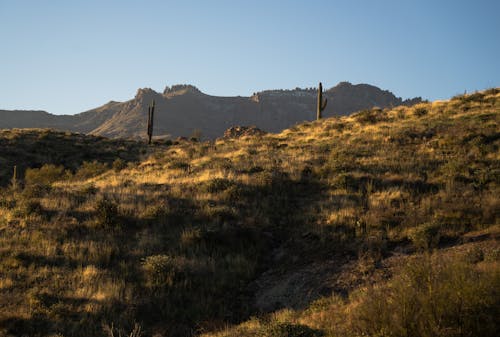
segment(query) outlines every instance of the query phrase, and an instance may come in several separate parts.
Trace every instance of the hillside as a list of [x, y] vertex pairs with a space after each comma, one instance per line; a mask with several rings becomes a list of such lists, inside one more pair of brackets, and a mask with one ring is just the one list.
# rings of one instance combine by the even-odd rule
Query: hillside
[[139, 161], [141, 154], [145, 152], [147, 147], [143, 144], [132, 141], [107, 139], [103, 137], [89, 137], [82, 134], [74, 134], [55, 131], [48, 129], [5, 129], [0, 131], [0, 186], [6, 186], [11, 180], [14, 166], [16, 166], [17, 173], [21, 178], [27, 168], [38, 168], [45, 164], [60, 165], [74, 173], [85, 162], [96, 160], [102, 163], [111, 164], [118, 159], [128, 162]]
[[[145, 138], [148, 107], [154, 98], [156, 102], [155, 134], [175, 138], [180, 136], [189, 137], [195, 132], [200, 133], [206, 139], [214, 139], [221, 136], [226, 129], [235, 125], [253, 125], [270, 132], [279, 132], [300, 122], [313, 120], [315, 116], [315, 107], [316, 93], [315, 89], [274, 90], [257, 93], [250, 97], [219, 97], [207, 95], [190, 85], [178, 85], [164, 89], [164, 93], [158, 93], [150, 89], [139, 89], [135, 97], [127, 102], [110, 102], [100, 107], [72, 116], [59, 116], [40, 111], [0, 111], [0, 128], [52, 128], [116, 138]], [[325, 116], [345, 115], [361, 109], [376, 107], [386, 107], [420, 102], [420, 98], [404, 101], [389, 92], [367, 84], [353, 85], [347, 82], [343, 82], [326, 91], [325, 95], [331, 102], [325, 112]]]
[[[40, 168], [30, 169], [11, 186], [0, 190], [0, 334], [8, 336], [254, 336], [273, 337], [300, 336], [497, 336], [500, 296], [499, 240], [500, 178], [500, 92], [499, 88], [443, 101], [384, 109], [367, 109], [351, 115], [304, 123], [277, 134], [220, 139], [209, 142], [181, 141], [150, 146], [138, 157], [124, 158], [112, 167], [87, 162], [75, 170], [60, 158]], [[4, 132], [0, 139], [21, 147], [38, 132], [52, 138], [79, 139], [96, 148], [106, 145], [93, 136], [16, 130], [16, 138]], [[99, 152], [87, 161], [101, 160]]]

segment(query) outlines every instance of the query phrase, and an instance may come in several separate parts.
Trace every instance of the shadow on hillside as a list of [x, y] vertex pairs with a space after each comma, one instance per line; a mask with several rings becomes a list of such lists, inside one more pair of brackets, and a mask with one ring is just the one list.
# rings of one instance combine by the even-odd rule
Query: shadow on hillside
[[[3, 138], [4, 134], [0, 134], [0, 160], [2, 164], [0, 168], [0, 187], [8, 185], [13, 174], [13, 167], [17, 165], [17, 178], [22, 179], [27, 168], [38, 168], [46, 164], [62, 165], [66, 169], [75, 172], [85, 162], [96, 161], [110, 165], [118, 158], [126, 162], [137, 162], [142, 159], [148, 148], [146, 144], [128, 140], [107, 139], [102, 137], [95, 137], [76, 134], [67, 135], [53, 130], [28, 130], [19, 132], [18, 136], [11, 139]], [[14, 133], [17, 131], [5, 131]]]
[[[0, 330], [10, 336], [104, 336], [103, 324], [107, 322], [113, 322], [113, 318], [112, 314], [120, 311], [124, 311], [127, 306], [123, 302], [115, 301], [111, 303], [102, 303], [97, 300], [85, 298], [77, 298], [61, 296], [55, 296], [47, 294], [39, 294], [33, 297], [33, 301], [37, 303], [31, 310], [31, 317], [25, 318], [11, 316], [0, 320]], [[91, 313], [90, 312], [77, 314], [72, 310], [79, 311], [86, 306], [90, 306], [96, 308], [100, 306], [101, 308]], [[132, 330], [131, 322], [124, 322], [123, 324], [128, 331]]]
[[22, 252], [16, 255], [16, 257], [25, 267], [32, 266], [36, 268], [51, 267], [64, 267], [73, 269], [79, 266], [79, 262], [66, 256], [53, 256], [49, 257]]
[[[276, 170], [256, 173], [256, 179], [260, 184], [253, 185], [216, 178], [200, 184], [198, 192], [207, 192], [208, 199], [201, 200], [181, 199], [176, 198], [165, 201], [166, 214], [160, 214], [149, 222], [158, 228], [168, 231], [175, 225], [178, 230], [178, 236], [165, 244], [166, 248], [156, 254], [169, 254], [174, 253], [181, 257], [213, 261], [216, 270], [213, 274], [202, 272], [192, 274], [186, 283], [199, 286], [184, 289], [171, 294], [164, 298], [144, 303], [137, 307], [137, 315], [146, 326], [157, 324], [158, 321], [164, 321], [168, 325], [184, 326], [187, 330], [179, 330], [178, 336], [184, 336], [189, 328], [201, 322], [220, 322], [221, 326], [228, 323], [238, 323], [257, 313], [253, 305], [255, 290], [251, 284], [269, 269], [284, 267], [276, 263], [275, 252], [285, 242], [295, 242], [307, 228], [318, 202], [324, 195], [325, 188], [320, 182], [310, 176], [299, 180], [294, 180], [284, 173]], [[184, 308], [180, 308], [176, 303], [185, 303]], [[166, 313], [163, 308], [169, 308], [168, 316]], [[177, 316], [176, 322], [170, 321]]]

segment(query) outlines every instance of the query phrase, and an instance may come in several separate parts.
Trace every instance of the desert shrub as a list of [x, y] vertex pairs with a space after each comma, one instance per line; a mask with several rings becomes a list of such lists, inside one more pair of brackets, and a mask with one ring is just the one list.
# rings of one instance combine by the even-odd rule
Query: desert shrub
[[206, 264], [200, 261], [194, 261], [182, 256], [171, 256], [162, 254], [145, 257], [142, 262], [142, 266], [147, 287], [158, 288], [178, 286], [185, 287], [189, 281], [193, 282], [196, 276], [202, 276], [208, 272], [208, 269]]
[[112, 163], [112, 167], [115, 172], [119, 172], [127, 167], [127, 165], [125, 161], [119, 158], [118, 158]]
[[108, 165], [105, 163], [101, 163], [97, 161], [87, 162], [88, 161], [84, 162], [83, 163], [75, 173], [74, 178], [79, 180], [83, 180], [91, 178], [99, 175], [103, 173], [108, 170]]
[[321, 331], [311, 328], [305, 325], [298, 324], [282, 323], [276, 323], [265, 326], [262, 330], [262, 336], [267, 337], [320, 337], [325, 335]]
[[487, 272], [477, 270], [474, 266], [463, 261], [461, 257], [446, 258], [426, 255], [411, 261], [386, 287], [374, 288], [370, 289], [357, 309], [354, 320], [355, 330], [363, 335], [378, 336], [496, 336], [499, 326], [497, 318], [500, 313], [498, 306], [500, 299], [498, 288], [500, 284], [500, 275], [495, 270]]
[[237, 219], [237, 210], [232, 207], [224, 205], [216, 205], [218, 206], [208, 207], [203, 213], [206, 217], [209, 222], [221, 224]]
[[463, 96], [459, 96], [459, 100], [463, 103], [476, 102], [482, 102], [484, 98], [484, 93], [478, 92], [474, 92], [476, 93], [461, 95]]
[[499, 93], [500, 93], [500, 89], [498, 88], [493, 88], [489, 89], [485, 91], [484, 90], [484, 94], [485, 96], [490, 95], [495, 95]]
[[423, 106], [416, 106], [413, 111], [413, 115], [417, 117], [420, 117], [426, 115], [428, 112], [427, 108]]
[[35, 198], [39, 198], [45, 195], [51, 191], [51, 186], [49, 185], [37, 184], [27, 184], [24, 188], [22, 192], [22, 197], [26, 199]]
[[117, 203], [105, 197], [103, 197], [96, 202], [95, 208], [95, 212], [96, 220], [98, 224], [105, 227], [114, 226], [118, 224], [118, 207]]
[[474, 264], [485, 260], [485, 255], [483, 249], [480, 248], [476, 246], [469, 250], [468, 250], [466, 255], [465, 256], [465, 260], [469, 263]]
[[30, 168], [26, 170], [25, 175], [25, 185], [49, 185], [56, 181], [65, 177], [65, 172], [63, 166], [58, 166], [51, 164], [46, 164], [39, 168]]
[[169, 169], [176, 169], [181, 170], [188, 171], [190, 167], [189, 163], [179, 160], [173, 160], [168, 166]]
[[388, 120], [387, 113], [382, 110], [378, 108], [374, 108], [374, 109], [367, 110], [363, 110], [359, 112], [354, 115], [356, 120], [360, 123], [363, 124], [375, 124], [375, 123]]
[[37, 200], [23, 198], [17, 205], [14, 214], [19, 217], [28, 217], [34, 215], [43, 215], [43, 209], [39, 201]]
[[409, 237], [412, 242], [417, 249], [426, 250], [436, 248], [439, 242], [440, 236], [440, 225], [433, 223], [426, 223], [410, 230]]
[[141, 215], [142, 218], [147, 219], [156, 219], [156, 220], [160, 219], [164, 219], [168, 214], [168, 208], [163, 204], [156, 204], [154, 205], [150, 205], [145, 208]]
[[234, 183], [234, 182], [228, 179], [222, 178], [215, 178], [208, 181], [201, 185], [200, 190], [204, 192], [213, 193], [218, 193], [226, 190], [235, 184]]
[[4, 192], [0, 190], [0, 208], [3, 208], [10, 209], [14, 208], [16, 204], [16, 200], [14, 198], [7, 196], [9, 195], [4, 194]]
[[356, 168], [356, 159], [352, 152], [344, 151], [337, 151], [331, 153], [327, 160], [327, 162], [322, 169], [325, 170], [325, 176], [333, 173], [337, 173], [348, 172]]
[[264, 171], [264, 168], [260, 166], [251, 166], [247, 169], [241, 170], [242, 173], [252, 174], [259, 173]]
[[215, 157], [217, 158], [213, 158], [207, 163], [207, 167], [211, 168], [215, 170], [220, 170], [224, 172], [225, 172], [229, 171], [233, 169], [233, 165], [232, 161], [228, 158], [223, 158]]
[[342, 173], [337, 175], [333, 178], [331, 182], [334, 187], [338, 188], [342, 188], [348, 190], [356, 190], [358, 189], [360, 185], [357, 179], [350, 174], [344, 173]]
[[150, 286], [160, 286], [166, 283], [172, 262], [171, 256], [163, 255], [154, 255], [146, 257], [143, 261], [142, 265], [145, 275], [146, 282]]
[[94, 184], [90, 184], [85, 186], [79, 191], [85, 195], [95, 195], [97, 193], [97, 189]]

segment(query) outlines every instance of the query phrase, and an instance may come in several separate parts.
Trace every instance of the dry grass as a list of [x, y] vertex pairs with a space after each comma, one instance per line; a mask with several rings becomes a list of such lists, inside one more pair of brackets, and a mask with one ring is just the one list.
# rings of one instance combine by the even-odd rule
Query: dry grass
[[[128, 334], [140, 325], [145, 335], [190, 336], [204, 333], [208, 336], [283, 336], [412, 335], [402, 315], [391, 325], [380, 308], [402, 309], [383, 300], [409, 291], [403, 284], [408, 271], [402, 267], [416, 256], [432, 256], [415, 275], [416, 280], [430, 270], [436, 272], [437, 299], [468, 291], [463, 299], [475, 306], [467, 312], [483, 315], [486, 323], [494, 313], [490, 302], [482, 302], [478, 296], [489, 293], [498, 280], [498, 226], [500, 157], [498, 132], [500, 95], [494, 90], [445, 102], [423, 103], [413, 107], [363, 111], [351, 116], [301, 124], [280, 134], [210, 142], [183, 142], [170, 146], [151, 147], [41, 131], [2, 131], [2, 144], [9, 144], [9, 152], [22, 151], [20, 167], [31, 168], [27, 182], [21, 173], [18, 187], [3, 187], [0, 196], [0, 332], [8, 336], [27, 335], [101, 336], [111, 331]], [[430, 335], [465, 336], [479, 332], [486, 337], [493, 327], [489, 322], [478, 328], [447, 306], [434, 306], [428, 293], [415, 291], [409, 300], [465, 321], [459, 333], [456, 325], [415, 326], [412, 333]], [[52, 141], [56, 154], [73, 151], [71, 140], [83, 147], [86, 158], [41, 158], [30, 153], [41, 143]], [[476, 284], [451, 278], [441, 259], [465, 275], [478, 274]], [[116, 146], [132, 151], [114, 169], [110, 166]], [[280, 303], [267, 303], [260, 295], [271, 289], [280, 289]], [[0, 162], [14, 165], [15, 156], [1, 154]], [[12, 176], [9, 169], [0, 176], [7, 183]], [[442, 285], [451, 280], [456, 288], [447, 288]], [[92, 164], [95, 159], [109, 164]], [[428, 311], [421, 320], [429, 320]]]

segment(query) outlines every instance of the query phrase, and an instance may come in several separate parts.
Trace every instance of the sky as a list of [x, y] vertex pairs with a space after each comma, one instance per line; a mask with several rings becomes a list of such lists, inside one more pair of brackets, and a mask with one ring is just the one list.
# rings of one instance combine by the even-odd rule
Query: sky
[[138, 88], [148, 87], [160, 92], [167, 86], [184, 83], [194, 85], [207, 94], [221, 96], [249, 96], [254, 92], [270, 89], [292, 89], [296, 87], [315, 87], [320, 80], [327, 89], [342, 81], [373, 84], [402, 98], [420, 96], [429, 100], [446, 99], [458, 94], [500, 86], [500, 0], [290, 0], [286, 1], [194, 0], [161, 1], [145, 0], [0, 0], [0, 110], [29, 109], [43, 110], [56, 114], [74, 114], [97, 107], [111, 100], [124, 101], [133, 98]]

